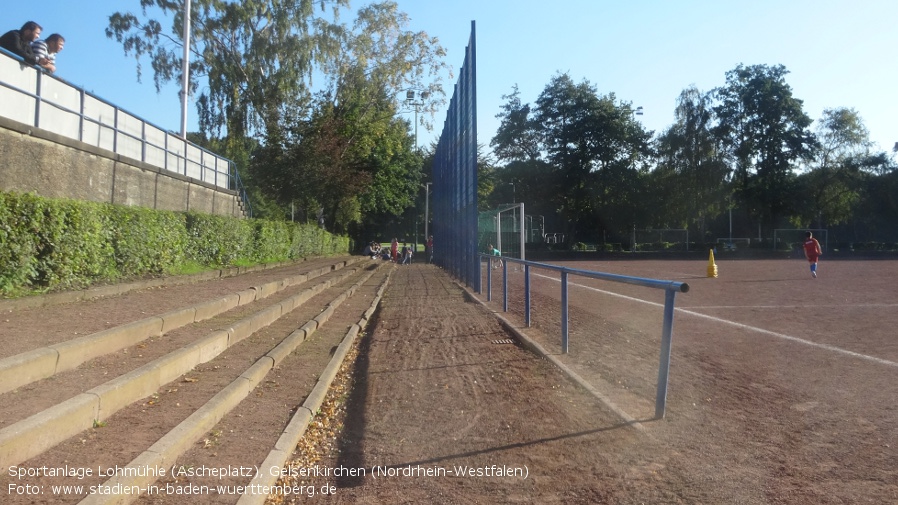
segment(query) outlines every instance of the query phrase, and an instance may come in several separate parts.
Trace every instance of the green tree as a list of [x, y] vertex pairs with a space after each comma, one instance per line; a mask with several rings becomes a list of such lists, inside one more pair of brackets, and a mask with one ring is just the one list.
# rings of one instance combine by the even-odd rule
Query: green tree
[[744, 205], [753, 216], [772, 228], [779, 219], [793, 215], [796, 193], [795, 164], [812, 156], [817, 142], [808, 128], [812, 121], [802, 110], [802, 101], [793, 97], [792, 90], [784, 78], [788, 72], [783, 65], [772, 66], [762, 65], [740, 66], [726, 73], [726, 85], [715, 90], [714, 94], [719, 103], [714, 109], [718, 120], [715, 133], [729, 152], [734, 168], [736, 190]]
[[539, 135], [547, 160], [558, 173], [558, 208], [566, 224], [566, 230], [572, 240], [577, 240], [582, 228], [598, 234], [596, 224], [619, 233], [633, 225], [639, 217], [638, 184], [640, 178], [638, 165], [650, 151], [648, 141], [651, 136], [633, 116], [633, 111], [629, 104], [618, 103], [614, 94], [599, 96], [594, 86], [587, 81], [576, 85], [567, 74], [561, 74], [551, 80], [536, 101], [535, 121], [539, 126]]
[[[262, 144], [253, 155], [249, 178], [281, 205], [298, 205], [305, 219], [322, 218], [335, 231], [345, 230], [361, 220], [361, 213], [377, 210], [400, 213], [414, 200], [414, 186], [421, 163], [408, 139], [409, 122], [397, 118], [404, 89], [422, 90], [416, 103], [423, 126], [444, 99], [438, 78], [446, 68], [438, 41], [423, 32], [407, 31], [408, 17], [392, 2], [373, 3], [359, 9], [351, 26], [339, 22], [339, 11], [348, 6], [348, 0], [319, 0], [219, 2], [214, 0], [194, 0], [191, 19], [191, 89], [203, 89], [197, 99], [202, 132], [226, 132], [225, 150], [249, 159], [247, 137], [259, 138]], [[119, 12], [111, 16], [107, 35], [121, 42], [127, 54], [135, 54], [139, 76], [141, 57], [149, 56], [157, 86], [180, 76], [182, 46], [182, 2], [178, 0], [142, 0], [143, 18]], [[147, 18], [147, 8], [156, 8], [173, 19], [171, 34], [165, 33], [160, 22]], [[313, 92], [313, 75], [319, 88]]]
[[651, 176], [655, 204], [651, 207], [660, 211], [655, 221], [658, 225], [677, 228], [686, 227], [696, 227], [700, 237], [704, 237], [706, 220], [714, 218], [723, 211], [727, 201], [728, 179], [730, 172], [712, 132], [714, 116], [710, 96], [701, 92], [696, 87], [689, 87], [680, 94], [675, 111], [675, 123], [656, 140], [657, 164]]
[[540, 143], [538, 127], [530, 116], [530, 105], [521, 103], [519, 87], [515, 85], [511, 94], [501, 97], [508, 101], [501, 107], [502, 111], [494, 117], [501, 120], [495, 135], [490, 143], [497, 158], [503, 161], [525, 161], [538, 159], [540, 155]]
[[[282, 2], [273, 0], [246, 0], [239, 2], [222, 2], [215, 0], [193, 0], [191, 6], [191, 36], [190, 91], [202, 90], [196, 100], [199, 111], [201, 132], [218, 134], [225, 128], [230, 139], [238, 139], [258, 130], [262, 132], [297, 110], [303, 110], [310, 96], [309, 84], [317, 64], [335, 57], [336, 45], [332, 42], [333, 34], [338, 31], [337, 14], [339, 8], [348, 6], [349, 0], [295, 0]], [[110, 16], [106, 34], [122, 44], [126, 54], [133, 54], [138, 64], [138, 79], [142, 73], [142, 57], [149, 57], [157, 89], [168, 82], [181, 79], [183, 56], [183, 0], [141, 0], [142, 17], [129, 13], [116, 12]], [[165, 31], [161, 22], [148, 16], [148, 8], [157, 10], [171, 21], [170, 33]]]
[[816, 155], [807, 172], [799, 178], [805, 203], [796, 216], [793, 224], [803, 226], [815, 221], [818, 228], [848, 222], [861, 196], [863, 185], [863, 167], [868, 156], [871, 145], [868, 131], [855, 110], [846, 108], [825, 109], [818, 124], [817, 133], [819, 144]]

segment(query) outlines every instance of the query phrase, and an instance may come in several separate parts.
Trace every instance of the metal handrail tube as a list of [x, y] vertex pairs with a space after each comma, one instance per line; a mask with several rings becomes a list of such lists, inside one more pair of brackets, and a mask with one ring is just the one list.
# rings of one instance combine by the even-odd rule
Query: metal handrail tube
[[[628, 276], [617, 274], [572, 268], [556, 265], [523, 260], [502, 256], [503, 266], [503, 311], [508, 313], [508, 279], [507, 266], [509, 262], [524, 265], [524, 303], [525, 323], [528, 328], [531, 324], [530, 267], [536, 267], [561, 273], [561, 349], [563, 354], [569, 354], [569, 276], [573, 275], [657, 289], [664, 289], [665, 295], [658, 378], [655, 408], [655, 419], [662, 419], [665, 413], [672, 344], [675, 295], [679, 292], [686, 293], [689, 289], [688, 284], [683, 282]], [[479, 253], [478, 258], [479, 269], [478, 284], [478, 294], [482, 273], [482, 266], [485, 258], [489, 266], [495, 257], [491, 254]], [[491, 301], [492, 269], [488, 267], [487, 283], [488, 289], [487, 301]]]
[[[34, 79], [25, 84], [34, 90], [25, 89], [0, 76], [0, 89], [6, 89], [19, 96], [34, 100], [34, 111], [22, 117], [20, 104], [8, 103], [0, 107], [0, 115], [9, 110], [19, 121], [30, 116], [26, 121], [29, 126], [40, 127], [43, 115], [46, 122], [46, 105], [65, 115], [77, 116], [77, 132], [61, 130], [53, 132], [98, 147], [103, 147], [99, 139], [91, 141], [85, 138], [86, 124], [97, 128], [98, 132], [112, 132], [112, 151], [187, 177], [192, 162], [198, 166], [198, 179], [220, 187], [219, 182], [225, 184], [226, 189], [237, 191], [247, 209], [251, 209], [245, 189], [236, 174], [233, 162], [179, 137], [178, 146], [169, 146], [169, 137], [174, 134], [140, 117], [54, 75], [46, 74], [38, 67], [26, 64], [21, 57], [0, 48], [1, 59], [7, 64], [18, 65], [25, 80]], [[78, 93], [77, 100], [80, 110], [75, 110], [49, 97], [43, 96], [44, 82], [49, 79], [64, 86], [59, 90], [70, 90]], [[107, 107], [113, 116], [111, 125], [103, 122], [102, 118], [93, 118], [87, 112], [87, 96], [98, 105]], [[140, 123], [135, 128], [141, 133], [133, 134], [122, 128], [121, 119], [123, 115]], [[119, 152], [125, 138], [140, 144], [133, 151]], [[149, 139], [148, 126], [164, 137], [162, 145]], [[158, 151], [164, 159], [158, 163], [151, 159], [148, 153], [150, 149]], [[199, 161], [191, 161], [190, 150], [200, 150]], [[220, 172], [218, 161], [227, 161], [227, 172]], [[169, 165], [169, 156], [177, 161], [175, 171]], [[226, 176], [223, 181], [219, 181], [219, 173]], [[212, 157], [211, 166], [206, 163], [208, 157]], [[13, 81], [17, 80], [14, 74], [10, 74]], [[207, 177], [207, 171], [212, 171], [211, 176]], [[178, 152], [177, 147], [181, 147], [183, 152]]]

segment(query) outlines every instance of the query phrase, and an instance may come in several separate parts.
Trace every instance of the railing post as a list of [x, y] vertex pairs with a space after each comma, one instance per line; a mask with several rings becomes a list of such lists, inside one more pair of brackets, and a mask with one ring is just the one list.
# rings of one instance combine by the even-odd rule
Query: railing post
[[119, 123], [119, 107], [114, 107], [114, 117], [113, 140], [113, 152], [118, 153], [117, 147], [118, 145]]
[[508, 279], [507, 270], [508, 263], [507, 259], [502, 261], [503, 283], [503, 312], [508, 312]]
[[42, 100], [42, 74], [44, 73], [37, 69], [36, 93], [34, 117], [34, 127], [40, 128], [40, 112]]
[[530, 328], [531, 324], [531, 299], [530, 276], [530, 264], [525, 264], [524, 269], [524, 289], [525, 311], [525, 326]]
[[477, 283], [477, 290], [478, 294], [482, 295], [482, 287], [483, 267], [483, 263], [482, 259], [483, 259], [480, 255], [475, 253], [477, 260], [478, 264]]
[[663, 324], [659, 365], [659, 369], [656, 399], [656, 407], [655, 418], [660, 420], [664, 418], [666, 407], [666, 402], [672, 343], [672, 332], [674, 312], [674, 304], [676, 292], [672, 287], [665, 290], [665, 302], [663, 316]]
[[[86, 97], [84, 89], [79, 89], [80, 104], [79, 115], [79, 127], [78, 140], [84, 142], [84, 127], [85, 121], [84, 114], [85, 116]], [[99, 139], [97, 143], [99, 145]]]
[[562, 340], [562, 353], [567, 355], [569, 348], [569, 339], [568, 316], [569, 312], [568, 301], [568, 275], [567, 271], [561, 271], [561, 318]]
[[491, 296], [492, 292], [491, 287], [492, 289], [492, 257], [488, 258], [487, 279], [487, 301], [493, 301]]

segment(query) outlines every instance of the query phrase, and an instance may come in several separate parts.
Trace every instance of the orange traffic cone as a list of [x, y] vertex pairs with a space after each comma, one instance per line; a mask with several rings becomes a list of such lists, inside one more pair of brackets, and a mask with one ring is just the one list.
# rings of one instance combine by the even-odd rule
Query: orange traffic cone
[[707, 277], [712, 278], [718, 278], [718, 268], [715, 262], [714, 257], [714, 252], [712, 248], [710, 251], [709, 262], [707, 268]]

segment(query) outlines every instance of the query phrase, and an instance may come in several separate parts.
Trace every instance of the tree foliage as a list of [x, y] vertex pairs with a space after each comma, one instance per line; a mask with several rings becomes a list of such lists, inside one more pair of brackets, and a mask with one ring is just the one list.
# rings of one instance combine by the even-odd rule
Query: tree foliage
[[656, 226], [682, 228], [696, 225], [704, 236], [706, 219], [715, 217], [721, 213], [728, 188], [727, 180], [731, 172], [713, 134], [714, 116], [711, 97], [693, 86], [686, 89], [680, 94], [675, 111], [675, 123], [656, 140], [657, 163], [652, 175], [652, 185], [663, 194], [654, 207], [660, 210], [660, 215], [655, 219]]
[[[420, 159], [408, 134], [410, 123], [398, 116], [413, 111], [405, 100], [404, 90], [415, 89], [414, 111], [422, 126], [429, 127], [429, 119], [445, 100], [439, 78], [447, 69], [439, 41], [425, 33], [407, 30], [409, 19], [390, 1], [359, 7], [351, 24], [342, 23], [339, 16], [347, 11], [349, 0], [248, 0], [241, 2], [193, 0], [191, 16], [191, 90], [197, 93], [201, 133], [213, 138], [225, 131], [226, 136], [221, 143], [227, 154], [249, 161], [247, 177], [263, 201], [300, 209], [300, 216], [325, 222], [331, 229], [342, 232], [362, 220], [362, 213], [383, 211], [398, 214], [413, 202], [420, 173]], [[181, 77], [183, 0], [141, 0], [142, 14], [114, 13], [106, 34], [122, 43], [126, 53], [136, 56], [140, 77], [142, 60], [149, 57], [157, 86]], [[160, 22], [149, 16], [152, 11], [172, 19], [170, 34]]]
[[793, 97], [791, 88], [784, 79], [788, 72], [783, 65], [772, 66], [762, 65], [740, 66], [726, 73], [726, 84], [714, 91], [718, 104], [714, 109], [718, 120], [715, 133], [729, 152], [734, 166], [736, 191], [742, 203], [757, 217], [771, 226], [779, 217], [792, 215], [795, 210], [791, 197], [794, 193], [796, 164], [811, 157], [817, 142], [808, 128], [812, 121], [802, 109], [802, 101]]
[[497, 158], [507, 162], [537, 160], [540, 154], [540, 141], [537, 127], [530, 116], [531, 110], [529, 104], [522, 104], [520, 98], [520, 92], [516, 84], [511, 93], [502, 97], [508, 102], [501, 106], [502, 111], [494, 117], [500, 120], [500, 124], [495, 135], [490, 143]]
[[[191, 0], [190, 89], [192, 93], [200, 90], [197, 98], [201, 130], [209, 134], [218, 134], [225, 128], [229, 136], [239, 138], [255, 131], [262, 131], [305, 106], [309, 97], [309, 87], [316, 65], [335, 57], [336, 46], [332, 41], [336, 30], [339, 8], [348, 6], [348, 0], [244, 0], [240, 2], [223, 2], [215, 0]], [[138, 63], [138, 78], [142, 73], [142, 58], [149, 58], [157, 90], [168, 81], [180, 80], [183, 58], [183, 0], [141, 0], [142, 15], [118, 12], [110, 16], [106, 35], [122, 43], [126, 54], [132, 54]], [[171, 20], [170, 34], [164, 30], [162, 22], [148, 16], [151, 11]]]
[[549, 177], [539, 177], [541, 191], [562, 217], [566, 232], [573, 236], [598, 234], [603, 227], [620, 231], [632, 226], [638, 214], [635, 197], [645, 167], [639, 167], [639, 160], [650, 151], [648, 141], [651, 137], [633, 117], [633, 110], [629, 104], [619, 102], [613, 94], [599, 95], [595, 87], [587, 81], [575, 83], [568, 74], [559, 74], [552, 78], [536, 100], [534, 108], [521, 103], [517, 88], [504, 97], [508, 100], [499, 116], [502, 122], [491, 144], [501, 159], [510, 160], [525, 173], [534, 169], [549, 170]]

